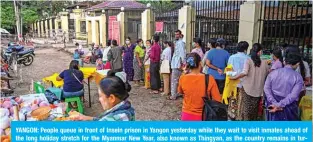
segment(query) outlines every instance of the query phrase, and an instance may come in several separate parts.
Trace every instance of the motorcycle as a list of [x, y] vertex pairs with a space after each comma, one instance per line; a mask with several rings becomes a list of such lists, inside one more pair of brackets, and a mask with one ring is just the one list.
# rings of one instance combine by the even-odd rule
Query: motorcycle
[[4, 57], [3, 57], [8, 64], [10, 66], [15, 63], [16, 64], [22, 64], [26, 66], [28, 66], [32, 64], [34, 60], [35, 52], [34, 54], [34, 49], [26, 49], [25, 51], [23, 46], [13, 45], [15, 46], [9, 46], [4, 52]]

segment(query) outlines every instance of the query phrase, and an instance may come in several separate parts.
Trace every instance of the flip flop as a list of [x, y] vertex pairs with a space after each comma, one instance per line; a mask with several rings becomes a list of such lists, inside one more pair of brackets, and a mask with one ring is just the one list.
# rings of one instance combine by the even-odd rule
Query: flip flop
[[159, 94], [159, 92], [151, 91], [150, 94]]
[[177, 96], [176, 98], [172, 98], [172, 96], [168, 96], [167, 99], [168, 100], [177, 100]]

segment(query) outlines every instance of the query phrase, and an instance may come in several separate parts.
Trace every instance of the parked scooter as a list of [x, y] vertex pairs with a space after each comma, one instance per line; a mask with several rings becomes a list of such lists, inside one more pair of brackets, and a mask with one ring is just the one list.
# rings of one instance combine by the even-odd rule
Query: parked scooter
[[4, 52], [3, 58], [9, 65], [10, 67], [15, 61], [18, 64], [22, 64], [26, 66], [28, 66], [32, 64], [34, 60], [35, 52], [34, 54], [34, 49], [24, 49], [24, 47], [23, 46], [15, 45], [10, 45]]

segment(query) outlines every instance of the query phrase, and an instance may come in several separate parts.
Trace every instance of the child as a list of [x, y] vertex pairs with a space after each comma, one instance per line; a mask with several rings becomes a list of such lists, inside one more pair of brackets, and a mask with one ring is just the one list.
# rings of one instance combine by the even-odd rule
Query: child
[[105, 68], [105, 64], [103, 63], [101, 58], [99, 58], [98, 60], [97, 58], [96, 65], [96, 69], [99, 70], [104, 70]]
[[80, 59], [80, 54], [77, 48], [74, 52], [73, 57], [75, 60], [78, 59]]
[[77, 48], [74, 52], [73, 58], [75, 58], [73, 59], [78, 61], [80, 66], [83, 67], [83, 63], [81, 58], [81, 54], [80, 54], [78, 49]]

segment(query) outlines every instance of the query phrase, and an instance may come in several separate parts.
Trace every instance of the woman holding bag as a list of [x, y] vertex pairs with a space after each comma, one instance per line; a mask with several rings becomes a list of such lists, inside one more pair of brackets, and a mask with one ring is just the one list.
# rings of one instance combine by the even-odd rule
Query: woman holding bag
[[207, 90], [205, 85], [206, 84], [205, 79], [206, 75], [201, 73], [202, 64], [201, 63], [201, 57], [196, 53], [190, 53], [187, 58], [186, 64], [188, 69], [190, 70], [190, 73], [186, 74], [187, 75], [182, 75], [179, 81], [178, 91], [180, 94], [184, 94], [181, 119], [183, 121], [201, 121], [202, 119], [202, 113], [204, 104], [203, 97], [205, 97], [207, 91], [208, 94], [208, 95], [212, 96], [212, 99], [218, 102], [221, 102], [221, 97], [219, 92], [218, 87], [213, 76], [209, 75], [208, 80]]
[[161, 60], [162, 62], [161, 67], [161, 71], [160, 71], [163, 77], [164, 89], [164, 93], [163, 91], [162, 95], [170, 95], [170, 72], [171, 74], [170, 69], [170, 63], [173, 51], [173, 47], [171, 42], [167, 41], [165, 41], [164, 44], [166, 48], [163, 51], [161, 55]]

